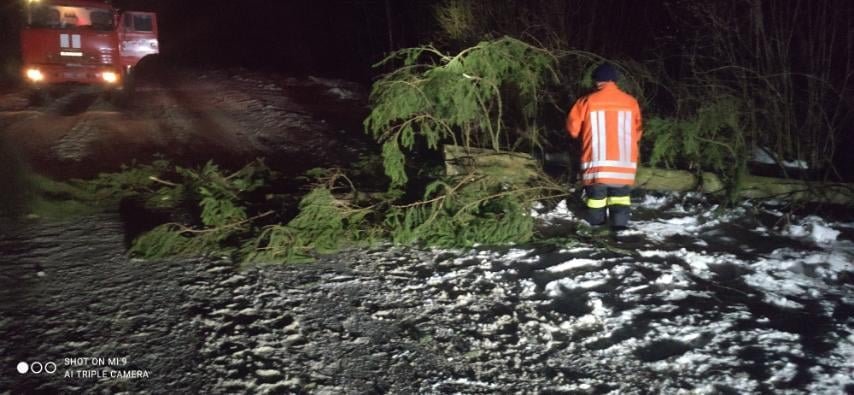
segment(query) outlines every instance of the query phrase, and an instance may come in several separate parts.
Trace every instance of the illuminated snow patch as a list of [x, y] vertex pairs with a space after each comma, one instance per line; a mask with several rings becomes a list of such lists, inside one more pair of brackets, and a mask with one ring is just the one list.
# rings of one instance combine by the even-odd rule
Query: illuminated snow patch
[[534, 298], [537, 294], [537, 288], [536, 283], [528, 279], [524, 279], [519, 282], [521, 288], [521, 292], [519, 293], [519, 297], [523, 299], [529, 299]]
[[548, 283], [545, 287], [548, 296], [553, 297], [558, 297], [563, 296], [563, 289], [571, 290], [596, 288], [604, 285], [607, 283], [607, 279], [594, 279], [583, 281], [579, 281], [568, 278], [555, 280]]
[[660, 209], [671, 202], [671, 197], [668, 195], [659, 196], [655, 196], [651, 194], [647, 194], [643, 196], [643, 200], [637, 203], [637, 207], [642, 207], [647, 209], [651, 209], [655, 210]]
[[[713, 274], [710, 270], [710, 266], [729, 264], [739, 264], [743, 262], [733, 256], [728, 254], [705, 254], [687, 250], [684, 248], [674, 251], [652, 250], [644, 250], [637, 252], [643, 257], [649, 258], [654, 257], [662, 258], [671, 257], [675, 257], [685, 262], [691, 268], [691, 273], [705, 279], [711, 279]], [[675, 271], [679, 271], [684, 270], [678, 266], [670, 267]]]
[[536, 255], [532, 255], [533, 251], [531, 250], [519, 249], [514, 248], [503, 254], [497, 255], [494, 256], [494, 259], [502, 261], [532, 262], [539, 261], [540, 257]]
[[678, 217], [669, 219], [662, 219], [651, 221], [635, 221], [635, 227], [638, 233], [643, 235], [652, 240], [659, 242], [676, 235], [695, 235], [699, 232], [711, 226], [717, 225], [717, 222], [705, 224], [700, 224], [697, 217]]
[[807, 264], [813, 266], [817, 277], [827, 280], [837, 280], [840, 274], [847, 271], [854, 271], [854, 243], [848, 241], [841, 243], [835, 243], [834, 249], [825, 254], [812, 254], [803, 261]]
[[765, 301], [781, 307], [799, 309], [804, 306], [790, 298], [821, 299], [828, 290], [828, 284], [824, 281], [835, 281], [841, 272], [851, 269], [852, 255], [848, 252], [841, 249], [824, 252], [797, 251], [787, 248], [774, 250], [768, 258], [763, 258], [750, 265], [755, 272], [744, 276], [745, 283], [758, 290], [763, 292]]
[[335, 87], [326, 91], [330, 94], [342, 100], [349, 100], [353, 99], [357, 97], [357, 95], [350, 91], [339, 87]]
[[548, 222], [548, 221], [556, 219], [569, 220], [575, 220], [576, 216], [568, 207], [566, 200], [561, 200], [553, 210], [544, 213], [540, 212], [546, 207], [538, 202], [532, 209], [530, 215], [534, 218], [543, 220]]
[[671, 266], [675, 270], [672, 272], [663, 274], [655, 280], [654, 284], [661, 289], [668, 290], [685, 288], [690, 287], [693, 283], [679, 266]]
[[[847, 338], [839, 339], [838, 345], [830, 354], [830, 356], [824, 366], [820, 365], [811, 367], [809, 372], [816, 376], [816, 380], [807, 388], [810, 393], [836, 393], [841, 388], [848, 386], [854, 386], [854, 333], [849, 333]], [[838, 368], [838, 370], [830, 373], [825, 370], [830, 367]]]
[[584, 268], [593, 268], [601, 266], [604, 262], [600, 260], [587, 259], [583, 258], [575, 258], [557, 265], [552, 266], [546, 269], [547, 271], [555, 273], [559, 273]]
[[433, 387], [434, 390], [439, 390], [441, 386], [448, 385], [474, 387], [495, 390], [502, 388], [495, 384], [472, 380], [465, 378], [460, 378], [458, 379], [450, 379], [434, 384]]
[[710, 298], [713, 294], [709, 292], [695, 291], [680, 289], [671, 289], [663, 292], [661, 295], [662, 300], [669, 301], [677, 301], [686, 299], [690, 297]]
[[[595, 328], [604, 327], [606, 321], [613, 313], [612, 309], [606, 307], [601, 299], [593, 298], [586, 303], [590, 309], [590, 313], [561, 322], [558, 326], [562, 332], [572, 334], [583, 330], [587, 330]], [[559, 332], [554, 329], [553, 332]]]
[[815, 216], [810, 216], [801, 220], [799, 224], [790, 224], [782, 233], [794, 238], [808, 239], [818, 244], [830, 244], [838, 238], [840, 231], [834, 229], [827, 224], [822, 218]]

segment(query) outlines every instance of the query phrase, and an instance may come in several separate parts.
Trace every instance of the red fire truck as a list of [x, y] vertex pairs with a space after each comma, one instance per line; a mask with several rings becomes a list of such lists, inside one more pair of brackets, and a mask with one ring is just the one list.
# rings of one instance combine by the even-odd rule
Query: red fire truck
[[37, 92], [58, 84], [81, 84], [99, 86], [111, 91], [129, 89], [134, 69], [142, 59], [158, 53], [159, 47], [156, 15], [150, 12], [118, 11], [105, 1], [87, 0], [26, 0], [25, 21], [21, 34], [21, 42], [24, 80]]

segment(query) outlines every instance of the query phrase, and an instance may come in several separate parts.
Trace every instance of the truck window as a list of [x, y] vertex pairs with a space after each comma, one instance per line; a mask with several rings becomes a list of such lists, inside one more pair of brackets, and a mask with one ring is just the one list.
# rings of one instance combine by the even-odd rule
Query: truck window
[[108, 31], [113, 29], [114, 24], [112, 11], [104, 8], [84, 7], [54, 6], [33, 3], [28, 7], [27, 22], [27, 26], [31, 28], [70, 29], [87, 28], [91, 29]]
[[133, 15], [134, 30], [137, 31], [149, 32], [153, 31], [153, 23], [151, 15]]
[[29, 23], [27, 24], [31, 27], [40, 28], [58, 28], [60, 24], [60, 11], [52, 7], [33, 7], [30, 11]]
[[99, 30], [112, 30], [113, 21], [113, 17], [111, 13], [107, 11], [97, 10], [99, 11], [92, 11], [90, 14], [90, 18], [92, 27]]

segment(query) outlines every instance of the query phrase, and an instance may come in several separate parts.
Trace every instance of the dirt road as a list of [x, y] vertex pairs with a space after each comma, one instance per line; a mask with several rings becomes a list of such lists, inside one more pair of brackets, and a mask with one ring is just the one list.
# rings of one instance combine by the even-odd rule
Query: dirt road
[[112, 171], [135, 160], [144, 162], [156, 155], [162, 155], [184, 166], [213, 160], [220, 164], [239, 166], [259, 156], [267, 158], [268, 164], [288, 173], [297, 173], [314, 166], [345, 163], [353, 158], [366, 139], [362, 135], [361, 121], [366, 113], [364, 89], [352, 83], [310, 77], [302, 79], [248, 73], [219, 71], [200, 74], [181, 72], [167, 73], [158, 80], [141, 80], [131, 103], [127, 106], [114, 104], [107, 96], [96, 91], [77, 88], [54, 93], [49, 101], [37, 106], [29, 105], [25, 90], [14, 90], [0, 94], [0, 130], [8, 143], [16, 146], [36, 171], [55, 177], [89, 177], [105, 171]]

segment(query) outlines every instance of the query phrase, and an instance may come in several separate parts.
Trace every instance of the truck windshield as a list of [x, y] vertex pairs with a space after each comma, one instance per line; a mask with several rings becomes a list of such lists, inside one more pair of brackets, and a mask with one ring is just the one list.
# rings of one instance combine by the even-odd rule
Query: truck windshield
[[27, 26], [34, 28], [70, 29], [83, 28], [89, 28], [97, 30], [112, 30], [114, 26], [113, 15], [109, 9], [101, 8], [60, 6], [39, 5], [37, 4], [30, 7], [28, 11], [28, 15]]

